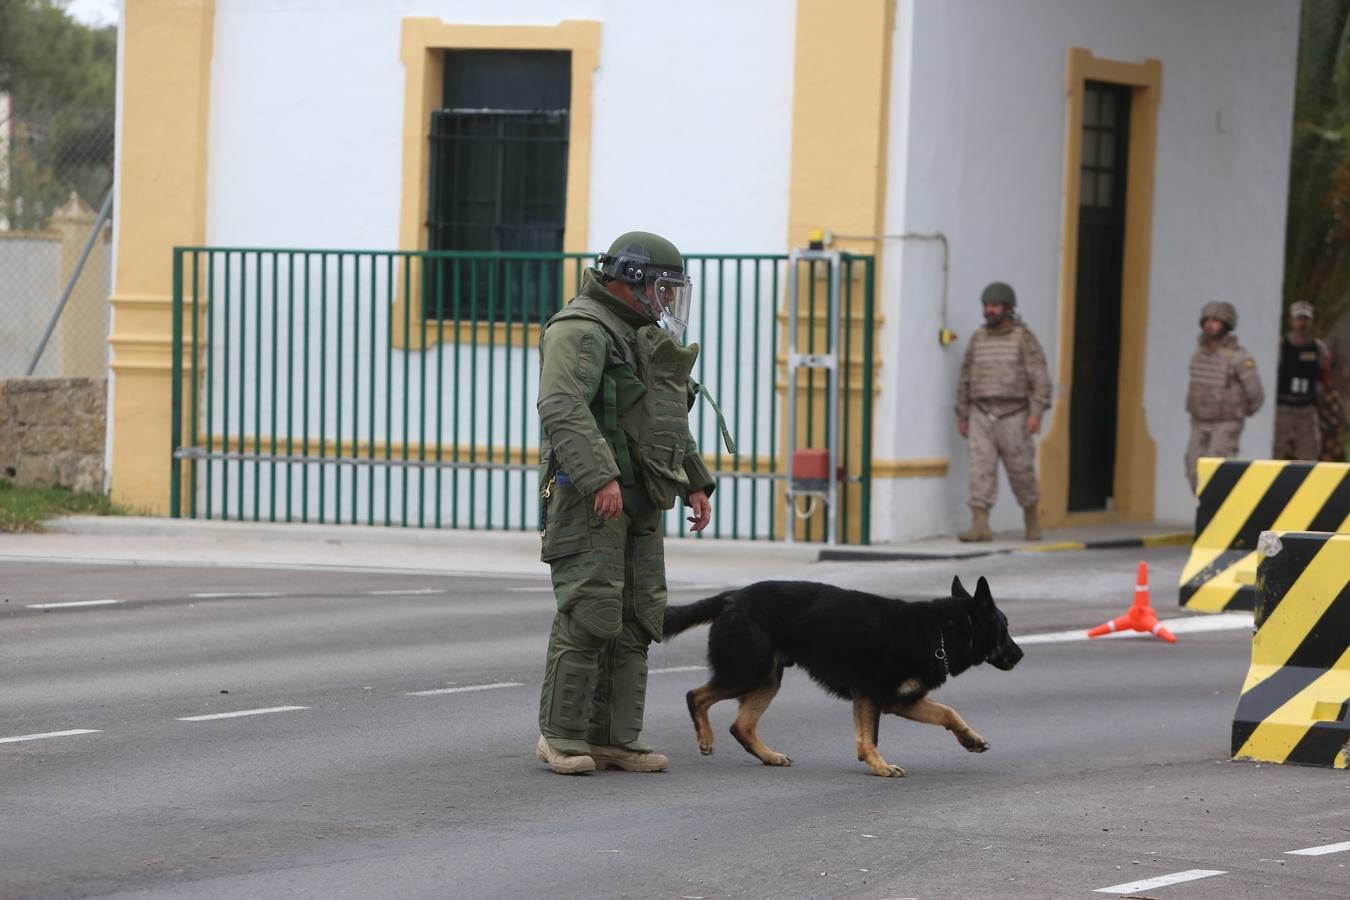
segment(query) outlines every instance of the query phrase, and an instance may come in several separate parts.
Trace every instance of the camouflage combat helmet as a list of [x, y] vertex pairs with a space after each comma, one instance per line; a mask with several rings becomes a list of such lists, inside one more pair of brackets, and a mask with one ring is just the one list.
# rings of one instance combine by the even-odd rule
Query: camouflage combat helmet
[[1225, 324], [1231, 330], [1236, 328], [1238, 319], [1237, 311], [1231, 303], [1224, 301], [1214, 301], [1205, 304], [1201, 310], [1200, 323], [1202, 327], [1205, 320], [1211, 318], [1215, 319]]
[[980, 300], [981, 304], [1002, 304], [1011, 309], [1016, 307], [1016, 297], [1015, 292], [1011, 286], [1003, 282], [993, 282], [986, 286], [981, 294]]

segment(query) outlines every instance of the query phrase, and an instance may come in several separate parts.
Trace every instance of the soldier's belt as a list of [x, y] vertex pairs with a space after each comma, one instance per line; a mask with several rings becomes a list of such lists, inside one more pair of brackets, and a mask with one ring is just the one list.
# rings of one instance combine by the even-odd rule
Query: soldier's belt
[[992, 421], [998, 421], [1025, 411], [1029, 410], [1029, 403], [1025, 402], [1020, 405], [1003, 413], [996, 414], [977, 403], [975, 405], [977, 410], [982, 413]]

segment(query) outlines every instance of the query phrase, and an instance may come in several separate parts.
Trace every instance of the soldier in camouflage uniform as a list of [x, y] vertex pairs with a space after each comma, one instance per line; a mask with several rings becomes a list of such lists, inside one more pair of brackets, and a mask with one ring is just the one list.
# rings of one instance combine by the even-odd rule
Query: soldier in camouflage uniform
[[1198, 347], [1190, 362], [1190, 377], [1186, 408], [1191, 417], [1191, 433], [1185, 456], [1186, 475], [1193, 493], [1197, 485], [1197, 460], [1202, 457], [1233, 457], [1237, 454], [1245, 418], [1257, 412], [1264, 400], [1264, 394], [1254, 360], [1231, 333], [1237, 323], [1237, 312], [1229, 302], [1210, 302], [1202, 308], [1200, 319], [1201, 333]]
[[557, 609], [549, 640], [540, 704], [537, 757], [556, 773], [581, 774], [603, 767], [645, 772], [664, 771], [669, 759], [641, 741], [649, 643], [661, 639], [666, 592], [661, 513], [682, 499], [691, 509], [691, 530], [702, 531], [710, 521], [714, 481], [688, 429], [688, 411], [699, 388], [689, 377], [699, 349], [680, 345], [691, 293], [680, 253], [669, 241], [647, 232], [623, 234], [587, 273], [581, 294], [547, 322], [540, 340], [541, 498], [542, 559], [550, 564]]
[[1025, 539], [1039, 541], [1041, 534], [1038, 511], [1039, 493], [1035, 470], [1035, 448], [1033, 440], [1052, 398], [1047, 363], [1038, 340], [1015, 315], [1016, 296], [1012, 288], [1003, 282], [989, 284], [980, 295], [986, 324], [978, 330], [969, 345], [962, 364], [955, 410], [961, 435], [969, 440], [971, 528], [957, 535], [963, 541], [991, 541], [994, 537], [989, 525], [989, 512], [997, 498], [997, 461], [1002, 458], [1013, 492], [1024, 511]]
[[1289, 308], [1290, 332], [1281, 339], [1278, 365], [1274, 448], [1273, 457], [1277, 459], [1316, 461], [1322, 454], [1322, 437], [1320, 432], [1318, 404], [1328, 376], [1329, 356], [1326, 345], [1312, 336], [1313, 305], [1305, 301], [1295, 301]]

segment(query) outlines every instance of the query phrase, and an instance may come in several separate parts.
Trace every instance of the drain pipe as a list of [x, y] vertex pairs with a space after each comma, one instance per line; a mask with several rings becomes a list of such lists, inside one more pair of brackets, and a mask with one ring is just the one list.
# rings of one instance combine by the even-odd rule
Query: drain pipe
[[949, 328], [948, 319], [949, 246], [947, 237], [941, 232], [924, 233], [920, 232], [906, 232], [895, 234], [856, 235], [833, 233], [827, 230], [824, 233], [824, 245], [829, 246], [834, 239], [845, 240], [870, 241], [908, 240], [933, 241], [941, 243], [942, 259], [941, 326], [938, 338], [941, 346], [947, 347], [957, 339], [956, 333]]

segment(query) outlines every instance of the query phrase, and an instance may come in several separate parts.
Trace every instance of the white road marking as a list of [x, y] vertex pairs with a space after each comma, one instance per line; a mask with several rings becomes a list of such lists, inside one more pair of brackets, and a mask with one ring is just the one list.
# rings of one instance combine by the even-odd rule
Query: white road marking
[[1350, 849], [1350, 841], [1289, 851], [1286, 851], [1286, 855], [1294, 855], [1317, 856], [1346, 851]]
[[27, 604], [27, 608], [34, 609], [52, 609], [99, 606], [112, 605], [123, 603], [122, 599], [106, 599], [79, 601], [57, 602], [49, 603]]
[[193, 599], [212, 599], [235, 598], [262, 598], [283, 596], [283, 594], [276, 592], [207, 592], [190, 594], [189, 597]]
[[179, 721], [196, 722], [275, 713], [309, 709], [305, 706], [283, 706], [271, 708], [263, 708], [230, 712], [178, 718]]
[[418, 589], [365, 591], [366, 596], [393, 596], [416, 595], [436, 595], [448, 593], [448, 591], [443, 589], [425, 588]]
[[648, 674], [662, 674], [683, 672], [696, 671], [704, 671], [708, 667], [701, 665], [691, 665], [689, 666], [682, 666], [652, 669], [649, 670]]
[[45, 733], [40, 733], [17, 736], [12, 737], [0, 738], [0, 744], [37, 740], [95, 733], [100, 733], [99, 729], [74, 729], [64, 731]]
[[406, 696], [426, 696], [479, 691], [523, 686], [523, 683], [513, 682], [502, 682], [476, 685], [472, 685], [408, 692]]
[[1126, 894], [1200, 879], [1225, 874], [1224, 870], [1193, 869], [1166, 875], [1097, 889], [1093, 892], [1116, 894]]
[[[1204, 632], [1247, 629], [1252, 628], [1254, 620], [1251, 612], [1238, 611], [1224, 613], [1159, 620], [1174, 634], [1200, 633]], [[1020, 645], [1054, 643], [1087, 640], [1087, 629], [1014, 636], [1015, 641]], [[1105, 640], [1125, 638], [1152, 637], [1149, 633], [1130, 631], [1121, 631], [1108, 634], [1092, 640]]]
[[529, 587], [513, 587], [504, 589], [508, 592], [547, 592], [552, 593], [554, 589], [552, 586], [533, 586]]

